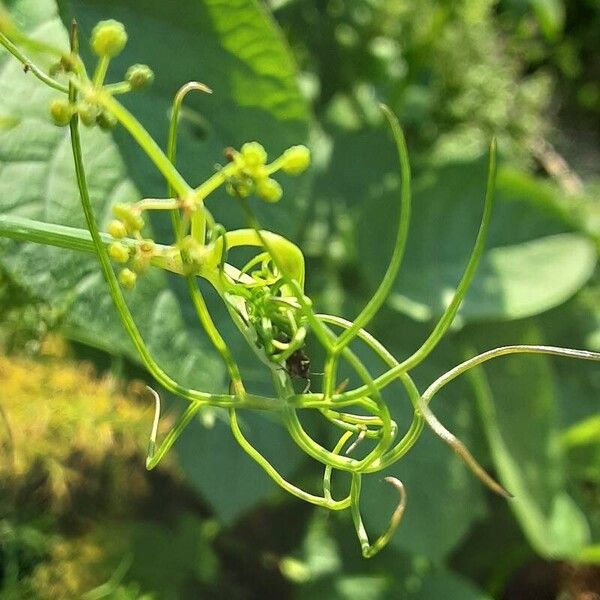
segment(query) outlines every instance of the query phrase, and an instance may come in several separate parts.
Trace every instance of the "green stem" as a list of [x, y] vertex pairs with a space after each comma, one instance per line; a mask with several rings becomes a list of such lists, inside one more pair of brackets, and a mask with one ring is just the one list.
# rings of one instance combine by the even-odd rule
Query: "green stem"
[[95, 100], [111, 113], [128, 131], [156, 166], [179, 197], [183, 199], [188, 197], [192, 194], [192, 189], [182, 176], [172, 164], [159, 146], [137, 119], [121, 104], [109, 94], [99, 89], [94, 96]]
[[[490, 147], [487, 186], [483, 214], [475, 245], [462, 278], [449, 305], [429, 336], [419, 349], [408, 358], [376, 379], [375, 384], [380, 389], [394, 381], [401, 373], [409, 371], [424, 360], [436, 346], [451, 325], [470, 286], [484, 251], [494, 202], [494, 193], [496, 170], [496, 141], [493, 140]], [[359, 397], [367, 392], [366, 386], [362, 386], [354, 390], [340, 394], [340, 398], [345, 397], [350, 398]]]
[[[373, 472], [378, 471], [392, 464], [407, 453], [417, 441], [423, 429], [424, 418], [418, 411], [420, 395], [411, 377], [406, 373], [400, 373], [398, 377], [408, 394], [415, 412], [409, 428], [401, 440], [388, 452], [363, 472]], [[360, 329], [357, 333], [358, 337], [370, 347], [389, 367], [393, 368], [399, 364], [393, 356], [380, 342], [364, 329]], [[352, 324], [345, 319], [332, 315], [318, 314], [317, 319], [344, 328], [349, 328]]]
[[[167, 147], [167, 156], [174, 167], [176, 165], [177, 141], [180, 111], [183, 102], [188, 93], [195, 91], [212, 94], [212, 90], [203, 84], [198, 82], [189, 82], [180, 88], [174, 98], [171, 115]], [[192, 217], [192, 236], [199, 244], [204, 244], [206, 236], [206, 221], [202, 204], [197, 209]], [[168, 185], [168, 194], [173, 195], [174, 190], [170, 183]], [[180, 223], [176, 229], [176, 235], [180, 228]]]
[[399, 156], [401, 179], [401, 205], [398, 230], [393, 252], [388, 268], [377, 290], [351, 326], [342, 333], [334, 345], [333, 354], [338, 354], [342, 348], [348, 345], [354, 336], [369, 322], [382, 306], [389, 294], [400, 268], [404, 254], [409, 230], [411, 206], [411, 177], [407, 146], [403, 132], [396, 117], [388, 107], [382, 103], [381, 107], [391, 127]]
[[332, 500], [330, 495], [322, 497], [311, 494], [290, 483], [282, 477], [278, 471], [273, 467], [269, 461], [250, 444], [243, 434], [238, 423], [235, 409], [229, 409], [231, 428], [234, 436], [244, 451], [256, 462], [260, 465], [263, 469], [279, 486], [292, 495], [312, 504], [333, 510], [342, 510], [346, 508], [350, 505], [350, 496], [344, 499], [339, 501]]
[[98, 88], [102, 87], [107, 73], [108, 67], [110, 63], [110, 59], [107, 55], [102, 55], [99, 59], [97, 63], [95, 71], [93, 75], [92, 81], [94, 86]]
[[[195, 275], [186, 275], [186, 284], [196, 312], [200, 322], [212, 343], [224, 361], [236, 394], [242, 397], [246, 394], [239, 369], [225, 341], [220, 334], [209, 312], [203, 296], [200, 291]], [[206, 85], [190, 83], [182, 87], [178, 92], [175, 98], [172, 111], [167, 151], [167, 157], [174, 168], [176, 161], [178, 122], [180, 107], [187, 93], [193, 90], [207, 91]], [[178, 209], [171, 212], [173, 230], [178, 242], [182, 231], [180, 215]], [[203, 216], [200, 222], [193, 217], [193, 225], [201, 228], [195, 237], [199, 243], [204, 244], [206, 222]], [[180, 253], [183, 266], [189, 262], [183, 249]], [[168, 195], [172, 195], [175, 190], [169, 181], [168, 186]], [[195, 213], [203, 213], [204, 209], [201, 205]]]
[[48, 75], [34, 63], [16, 46], [12, 43], [10, 39], [0, 32], [0, 43], [36, 77], [41, 81], [50, 87], [65, 94], [69, 94], [69, 88], [54, 79]]

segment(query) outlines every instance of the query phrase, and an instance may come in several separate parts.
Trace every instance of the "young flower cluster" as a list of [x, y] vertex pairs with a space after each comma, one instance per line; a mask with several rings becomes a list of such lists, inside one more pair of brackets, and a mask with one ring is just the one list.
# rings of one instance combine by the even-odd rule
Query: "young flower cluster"
[[[135, 286], [138, 275], [144, 274], [148, 269], [155, 252], [155, 244], [153, 240], [142, 238], [141, 231], [144, 226], [144, 220], [141, 214], [141, 210], [134, 205], [129, 205], [120, 203], [114, 205], [112, 209], [115, 219], [109, 223], [107, 231], [116, 240], [109, 245], [108, 252], [112, 260], [123, 265], [128, 265], [119, 272], [119, 280], [123, 287], [130, 289]], [[126, 236], [133, 236], [132, 240], [125, 241]]]
[[[117, 21], [111, 19], [98, 23], [93, 29], [90, 42], [91, 48], [98, 58], [97, 65], [92, 79], [81, 100], [76, 105], [61, 99], [52, 100], [50, 107], [50, 114], [55, 124], [59, 126], [67, 126], [74, 115], [78, 115], [82, 123], [88, 127], [98, 126], [102, 129], [107, 130], [113, 129], [117, 123], [116, 118], [108, 111], [102, 108], [98, 97], [99, 93], [121, 94], [141, 89], [151, 84], [154, 79], [154, 74], [148, 65], [136, 64], [129, 67], [125, 74], [124, 80], [115, 84], [104, 85], [104, 83], [110, 60], [120, 54], [126, 45], [128, 38], [124, 25]], [[68, 56], [62, 58], [59, 64], [54, 67], [53, 72], [64, 71], [68, 73], [76, 71], [77, 67], [74, 60], [68, 60]]]
[[243, 198], [247, 197], [254, 193], [263, 200], [270, 203], [278, 202], [282, 198], [283, 191], [281, 185], [270, 176], [279, 170], [291, 175], [298, 175], [307, 169], [310, 164], [310, 152], [305, 146], [301, 145], [290, 147], [276, 160], [272, 164], [267, 164], [267, 154], [263, 146], [256, 141], [243, 144], [239, 152], [231, 148], [226, 149], [226, 156], [236, 167], [231, 174], [226, 189], [229, 194]]

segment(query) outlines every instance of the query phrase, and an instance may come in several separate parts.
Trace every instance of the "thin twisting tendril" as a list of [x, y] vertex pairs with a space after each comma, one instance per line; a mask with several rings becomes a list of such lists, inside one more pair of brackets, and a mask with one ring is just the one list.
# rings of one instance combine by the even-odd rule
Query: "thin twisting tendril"
[[[228, 408], [230, 428], [239, 446], [283, 489], [301, 500], [335, 511], [350, 509], [363, 556], [369, 558], [384, 548], [400, 524], [406, 505], [406, 490], [395, 476], [383, 479], [397, 490], [399, 500], [385, 531], [371, 544], [360, 511], [362, 476], [388, 468], [412, 449], [425, 424], [454, 450], [480, 480], [495, 492], [510, 498], [510, 494], [482, 468], [463, 443], [442, 424], [428, 405], [436, 394], [452, 380], [490, 360], [512, 354], [544, 354], [600, 362], [600, 353], [539, 345], [514, 345], [488, 350], [461, 363], [437, 379], [421, 395], [409, 372], [426, 359], [449, 329], [470, 286], [484, 251], [493, 208], [496, 171], [496, 141], [491, 142], [483, 215], [471, 255], [451, 301], [422, 345], [410, 356], [400, 362], [365, 328], [383, 306], [397, 277], [408, 240], [411, 209], [411, 175], [406, 142], [398, 120], [388, 107], [381, 105], [396, 144], [400, 172], [399, 221], [394, 247], [385, 275], [370, 300], [353, 321], [332, 315], [318, 314], [305, 290], [305, 258], [297, 246], [280, 235], [261, 229], [245, 195], [252, 186], [266, 199], [277, 200], [282, 191], [269, 179], [276, 171], [307, 166], [308, 149], [291, 149], [266, 165], [266, 151], [257, 143], [246, 144], [241, 151], [227, 150], [230, 162], [197, 187], [191, 187], [176, 168], [178, 128], [182, 105], [189, 92], [213, 93], [206, 85], [193, 81], [181, 87], [173, 101], [166, 153], [139, 122], [114, 96], [133, 90], [129, 81], [104, 84], [111, 56], [101, 55], [90, 78], [80, 57], [77, 25], [73, 22], [70, 33], [70, 52], [63, 52], [14, 29], [12, 35], [0, 31], [0, 43], [45, 85], [67, 95], [69, 104], [55, 116], [70, 128], [75, 173], [88, 231], [0, 215], [0, 236], [95, 253], [120, 319], [145, 366], [162, 387], [190, 402], [157, 448], [161, 403], [159, 393], [148, 386], [155, 404], [146, 463], [148, 470], [156, 467], [203, 406]], [[146, 266], [162, 268], [184, 277], [201, 326], [228, 369], [230, 393], [212, 393], [191, 389], [175, 381], [157, 364], [133, 318], [112, 265], [108, 248], [127, 259], [130, 252], [149, 251]], [[81, 150], [78, 103], [90, 100], [122, 125], [165, 178], [168, 198], [144, 198], [133, 204], [128, 227], [116, 237], [100, 232], [92, 207]], [[300, 450], [324, 466], [321, 495], [310, 493], [286, 480], [245, 435], [237, 413], [243, 409], [275, 412]], [[198, 284], [198, 276], [207, 280], [221, 297], [233, 322], [261, 362], [270, 372], [275, 393], [266, 397], [247, 392], [232, 352], [212, 318]], [[301, 361], [309, 332], [325, 350], [321, 391], [297, 393], [287, 366], [291, 360]], [[206, 205], [210, 195], [221, 186], [229, 186], [238, 200], [250, 227], [231, 231], [216, 223]], [[140, 213], [155, 210], [170, 212], [175, 244], [168, 246], [141, 238]], [[403, 387], [413, 411], [412, 421], [403, 436], [397, 440], [398, 427], [381, 392], [396, 379]], [[313, 409], [342, 434], [331, 451], [311, 437], [302, 425], [298, 412]], [[59, 58], [66, 66], [68, 86], [55, 79], [29, 59], [18, 45]], [[384, 373], [374, 378], [349, 344], [357, 340], [369, 347], [388, 367]], [[349, 472], [351, 481], [348, 495], [340, 500], [332, 498], [331, 483], [334, 471]], [[258, 252], [240, 269], [228, 263], [229, 250], [238, 247], [254, 247]], [[338, 383], [338, 371], [344, 362], [361, 382], [357, 388], [345, 390], [346, 382]], [[258, 191], [258, 175], [267, 187]], [[148, 76], [146, 66], [137, 75]], [[350, 456], [360, 450], [363, 458]], [[331, 327], [342, 329], [338, 336]]]

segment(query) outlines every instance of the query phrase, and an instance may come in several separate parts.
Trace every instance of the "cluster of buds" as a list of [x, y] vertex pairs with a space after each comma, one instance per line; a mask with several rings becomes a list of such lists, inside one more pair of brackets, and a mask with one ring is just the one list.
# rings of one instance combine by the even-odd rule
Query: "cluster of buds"
[[[130, 66], [126, 72], [123, 81], [105, 86], [104, 81], [110, 60], [121, 53], [127, 42], [128, 37], [124, 25], [113, 19], [99, 22], [93, 29], [90, 42], [92, 50], [98, 57], [98, 63], [89, 88], [84, 93], [82, 98], [76, 105], [61, 99], [54, 99], [50, 106], [50, 114], [55, 124], [59, 126], [67, 126], [76, 113], [84, 125], [88, 127], [98, 126], [108, 131], [116, 126], [116, 119], [108, 111], [104, 110], [98, 101], [98, 93], [101, 89], [103, 93], [120, 94], [141, 89], [151, 84], [154, 79], [154, 73], [147, 65], [137, 64]], [[53, 70], [74, 71], [74, 66], [69, 62], [68, 57], [63, 57]]]
[[267, 154], [263, 146], [257, 142], [248, 142], [243, 145], [239, 152], [231, 148], [226, 149], [226, 156], [235, 167], [226, 186], [228, 194], [244, 198], [254, 193], [264, 201], [272, 203], [277, 202], [281, 199], [283, 193], [281, 185], [270, 176], [279, 170], [291, 175], [298, 175], [308, 168], [310, 161], [310, 152], [304, 145], [289, 147], [278, 159], [267, 165]]
[[272, 266], [270, 254], [264, 253], [252, 259], [241, 271], [240, 281], [236, 286], [237, 290], [244, 298], [244, 321], [255, 333], [254, 342], [257, 348], [261, 349], [271, 362], [279, 364], [286, 361], [295, 351], [302, 348], [307, 333], [305, 319], [301, 312], [297, 299], [292, 295], [286, 294], [286, 287], [283, 280]]
[[[140, 210], [133, 205], [115, 204], [112, 209], [115, 219], [109, 223], [107, 231], [116, 240], [108, 246], [108, 252], [112, 260], [122, 265], [126, 265], [119, 273], [119, 280], [123, 287], [130, 289], [134, 287], [138, 276], [146, 272], [155, 253], [155, 244], [153, 240], [142, 238], [141, 233], [144, 223]], [[133, 240], [124, 241], [125, 236], [133, 236]]]

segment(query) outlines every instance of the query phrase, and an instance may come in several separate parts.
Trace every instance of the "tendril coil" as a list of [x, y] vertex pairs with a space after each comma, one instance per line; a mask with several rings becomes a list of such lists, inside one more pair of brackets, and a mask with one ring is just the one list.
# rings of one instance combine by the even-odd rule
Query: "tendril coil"
[[[447, 443], [486, 486], [507, 498], [511, 495], [481, 467], [463, 443], [444, 427], [429, 407], [432, 399], [448, 382], [485, 362], [509, 354], [530, 353], [600, 361], [599, 353], [540, 345], [513, 345], [489, 350], [462, 362], [435, 381], [421, 394], [410, 374], [433, 350], [451, 326], [483, 254], [492, 213], [496, 167], [496, 142], [490, 144], [487, 184], [480, 227], [464, 273], [449, 304], [429, 336], [411, 356], [399, 362], [366, 328], [385, 302], [400, 269], [408, 236], [411, 212], [411, 174], [405, 138], [397, 119], [387, 106], [381, 105], [397, 147], [401, 179], [399, 220], [393, 252], [384, 277], [366, 307], [352, 320], [317, 312], [305, 291], [305, 261], [301, 250], [289, 240], [260, 226], [248, 200], [252, 194], [269, 203], [278, 203], [284, 191], [273, 177], [279, 170], [294, 176], [309, 168], [310, 154], [304, 146], [293, 146], [268, 164], [266, 150], [257, 142], [248, 142], [239, 149], [225, 148], [227, 163], [198, 187], [190, 186], [176, 168], [178, 126], [182, 106], [189, 92], [212, 93], [206, 85], [194, 81], [183, 86], [175, 96], [172, 107], [167, 148], [164, 152], [139, 122], [115, 97], [150, 85], [154, 75], [147, 65], [133, 65], [123, 81], [105, 84], [110, 60], [123, 50], [128, 37], [123, 26], [115, 21], [101, 21], [92, 32], [91, 45], [99, 60], [91, 77], [80, 57], [77, 23], [72, 22], [69, 49], [63, 50], [29, 38], [12, 23], [2, 21], [0, 43], [40, 81], [64, 96], [51, 103], [50, 115], [58, 126], [69, 126], [77, 184], [89, 232], [0, 215], [0, 235], [95, 253], [124, 327], [149, 372], [162, 387], [189, 402], [187, 408], [161, 442], [157, 442], [161, 405], [159, 394], [149, 387], [156, 406], [146, 463], [148, 470], [156, 467], [200, 409], [211, 406], [227, 409], [232, 434], [241, 447], [280, 487], [297, 498], [334, 511], [349, 509], [364, 558], [373, 556], [388, 543], [400, 523], [407, 504], [407, 493], [399, 478], [385, 477], [399, 498], [386, 530], [371, 542], [364, 525], [360, 505], [362, 477], [391, 467], [410, 451], [426, 426]], [[171, 378], [153, 358], [128, 307], [123, 289], [133, 287], [149, 268], [161, 268], [183, 277], [200, 324], [226, 367], [230, 384], [226, 394], [189, 389]], [[79, 124], [109, 128], [118, 123], [131, 135], [167, 182], [166, 198], [145, 198], [131, 204], [113, 206], [114, 221], [101, 233], [91, 207], [79, 131]], [[276, 413], [299, 449], [323, 466], [321, 492], [308, 491], [285, 479], [265, 456], [251, 443], [239, 414], [247, 409]], [[250, 394], [231, 351], [212, 318], [198, 284], [199, 277], [208, 281], [219, 295], [235, 325], [273, 381], [273, 396]], [[247, 227], [229, 231], [215, 221], [206, 203], [210, 195], [223, 186], [240, 207]], [[318, 390], [296, 392], [294, 377], [308, 378], [307, 340], [311, 335], [324, 349], [323, 378]], [[409, 426], [402, 430], [395, 421], [381, 391], [396, 380], [403, 386], [413, 414]], [[307, 433], [300, 418], [303, 411], [317, 411], [328, 425], [339, 430], [338, 442], [328, 449]], [[142, 235], [149, 211], [167, 211], [172, 219], [173, 242], [166, 246]], [[351, 346], [354, 341], [365, 345], [377, 355], [387, 370], [374, 378]], [[332, 477], [337, 470], [350, 473], [348, 494], [336, 500], [332, 493]], [[34, 64], [26, 54], [28, 49], [45, 52], [59, 60], [49, 73]], [[237, 247], [253, 247], [257, 253], [239, 269], [228, 261], [230, 251]], [[361, 384], [350, 390], [339, 376], [340, 365], [350, 368]], [[117, 274], [113, 262], [122, 265]]]

